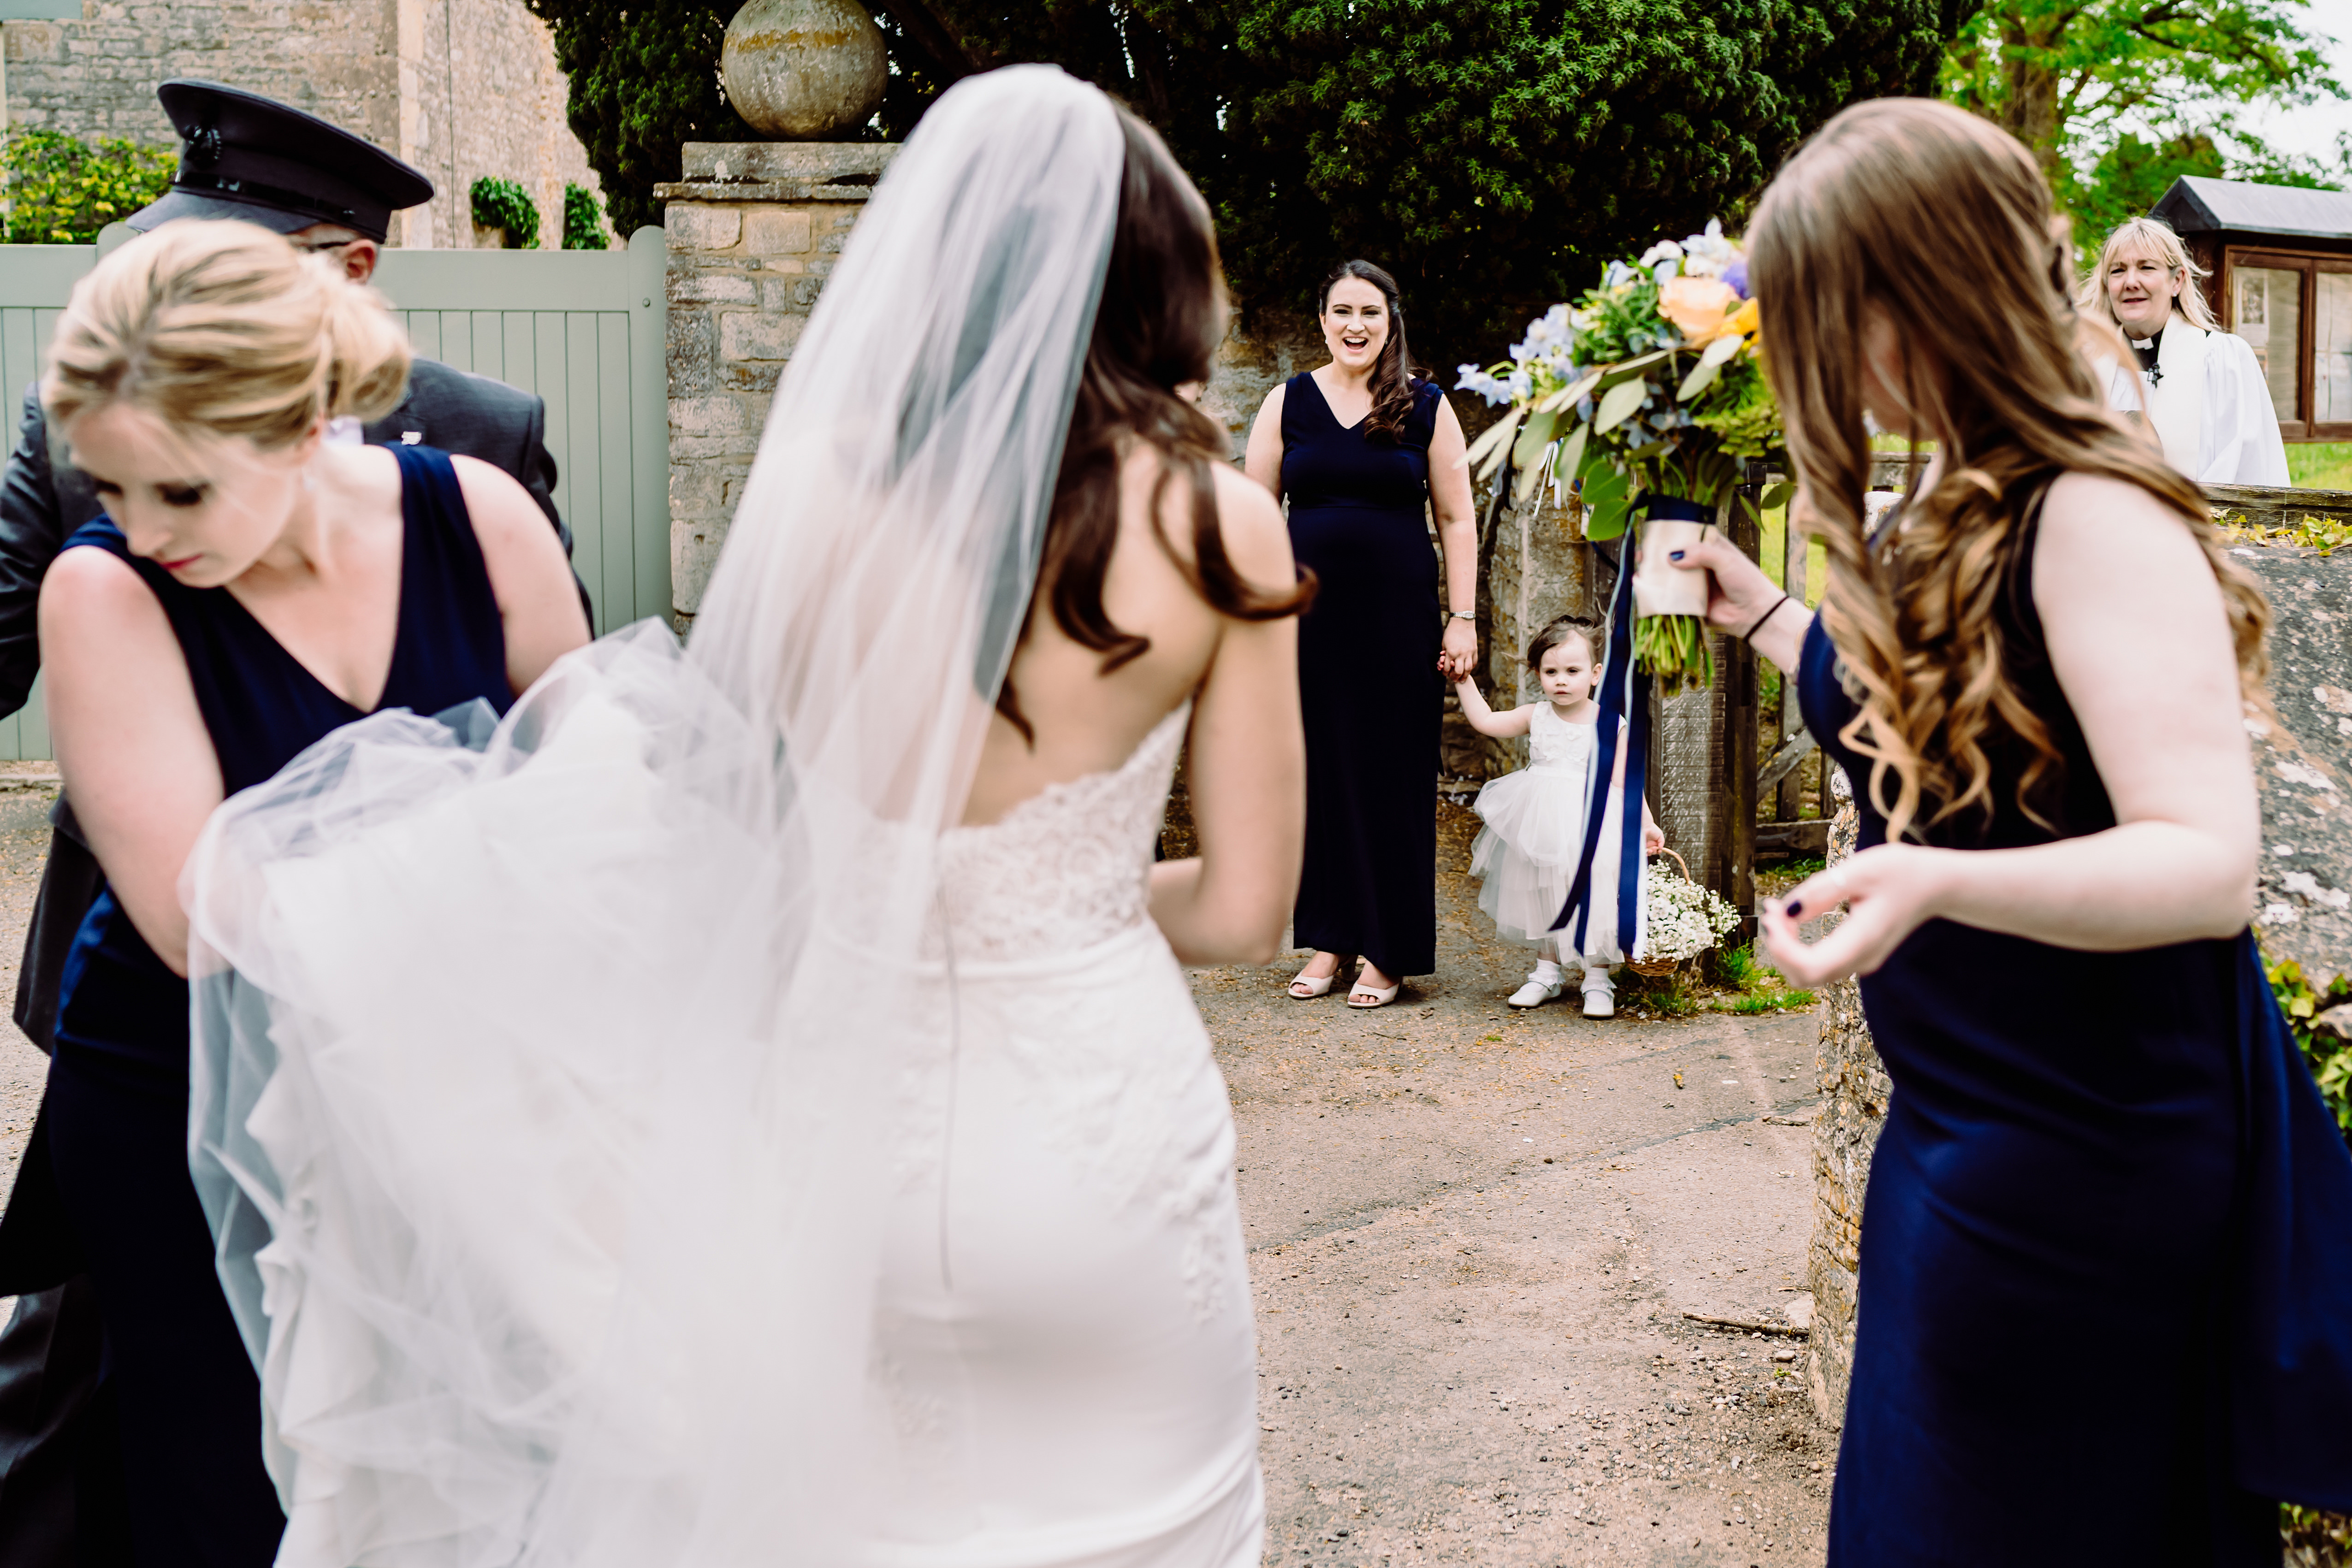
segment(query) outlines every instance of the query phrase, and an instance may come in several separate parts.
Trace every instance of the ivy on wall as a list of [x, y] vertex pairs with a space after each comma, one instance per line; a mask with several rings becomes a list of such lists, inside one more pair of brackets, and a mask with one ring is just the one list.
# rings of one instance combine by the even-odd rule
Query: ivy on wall
[[0, 139], [0, 213], [5, 213], [5, 238], [8, 244], [86, 244], [94, 241], [100, 230], [160, 198], [168, 188], [177, 162], [175, 151], [118, 138], [102, 139], [92, 144], [63, 132], [23, 129]]
[[503, 248], [538, 249], [540, 246], [540, 214], [529, 193], [517, 182], [486, 175], [477, 179], [470, 188], [472, 216], [477, 224], [504, 231]]
[[562, 247], [568, 250], [605, 250], [609, 244], [604, 223], [601, 205], [593, 193], [577, 183], [566, 183], [563, 197]]

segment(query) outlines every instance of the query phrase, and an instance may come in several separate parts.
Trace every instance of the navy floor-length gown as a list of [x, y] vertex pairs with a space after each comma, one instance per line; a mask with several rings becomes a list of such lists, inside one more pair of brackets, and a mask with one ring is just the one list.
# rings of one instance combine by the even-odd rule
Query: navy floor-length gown
[[[109, 890], [86, 915], [65, 968], [46, 1109], [51, 1158], [67, 1218], [96, 1285], [104, 1329], [104, 1375], [115, 1393], [133, 1538], [142, 1568], [268, 1568], [285, 1524], [262, 1460], [259, 1383], [215, 1274], [213, 1242], [188, 1168], [189, 988], [148, 946]], [[395, 648], [379, 706], [434, 714], [482, 699], [501, 710], [510, 705], [502, 622], [452, 466], [446, 454], [418, 446], [392, 446], [403, 476], [404, 549]], [[121, 532], [102, 517], [68, 538], [65, 548], [102, 548], [129, 561], [162, 601], [184, 656], [229, 794], [263, 781], [327, 733], [363, 716], [299, 664], [226, 589], [190, 589], [129, 552]]]
[[1311, 373], [1287, 382], [1282, 408], [1282, 483], [1295, 558], [1316, 573], [1320, 586], [1298, 629], [1299, 672], [1307, 764], [1307, 807], [1304, 859], [1292, 933], [1296, 946], [1362, 956], [1394, 978], [1435, 969], [1434, 822], [1444, 684], [1437, 668], [1443, 629], [1437, 561], [1428, 531], [1429, 449], [1442, 393], [1433, 382], [1415, 382], [1413, 408], [1397, 441], [1385, 441], [1337, 421]]
[[[1839, 1568], [2277, 1563], [2277, 1500], [2352, 1507], [2352, 1161], [2267, 988], [2252, 933], [2129, 952], [2085, 953], [1938, 920], [1922, 926], [1861, 987], [1867, 1020], [1895, 1088], [1865, 1196], [1853, 1376], [1832, 1510], [1830, 1563]], [[2046, 659], [2031, 591], [2032, 524], [2009, 565], [2000, 612], [2011, 678], [2052, 730], [2065, 772], [2035, 803], [2055, 830], [2036, 825], [2015, 803], [2023, 755], [2013, 743], [1992, 747], [1997, 811], [1972, 830], [1931, 830], [1929, 841], [1957, 848], [2011, 848], [2098, 831], [2116, 820], [2081, 731]], [[1806, 723], [1857, 787], [1863, 848], [1884, 841], [1885, 822], [1868, 805], [1868, 765], [1836, 738], [1855, 708], [1836, 676], [1836, 649], [1818, 621], [1806, 642], [1799, 686]]]

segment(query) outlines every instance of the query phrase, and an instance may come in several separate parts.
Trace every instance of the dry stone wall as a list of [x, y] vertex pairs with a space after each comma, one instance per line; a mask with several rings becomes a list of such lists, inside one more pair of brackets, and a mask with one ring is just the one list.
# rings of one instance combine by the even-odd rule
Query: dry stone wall
[[801, 143], [688, 143], [683, 157], [685, 179], [661, 186], [667, 243], [667, 360], [673, 597], [676, 620], [681, 631], [693, 620], [739, 501], [779, 380], [853, 225], [898, 148], [888, 144]]
[[518, 0], [177, 0], [165, 5], [82, 0], [78, 17], [5, 22], [6, 122], [87, 137], [117, 136], [172, 146], [177, 136], [154, 99], [157, 84], [174, 76], [209, 78], [278, 99], [344, 127], [422, 169], [437, 186], [433, 203], [394, 218], [394, 245], [465, 248], [502, 244], [496, 231], [478, 231], [471, 221], [469, 186], [483, 174], [516, 180], [530, 191], [541, 213], [541, 245], [560, 246], [562, 190], [567, 182], [601, 189], [565, 120], [566, 87], [546, 27]]

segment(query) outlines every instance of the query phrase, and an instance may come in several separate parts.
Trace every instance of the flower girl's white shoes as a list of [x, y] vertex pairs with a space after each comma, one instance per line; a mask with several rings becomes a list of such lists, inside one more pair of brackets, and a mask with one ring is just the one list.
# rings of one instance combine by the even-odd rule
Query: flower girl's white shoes
[[1563, 988], [1563, 982], [1556, 980], [1548, 983], [1531, 976], [1509, 998], [1509, 1005], [1522, 1009], [1535, 1008], [1559, 996]]
[[1549, 959], [1539, 959], [1534, 970], [1529, 973], [1524, 985], [1509, 998], [1509, 1004], [1517, 1008], [1532, 1009], [1558, 997], [1565, 987], [1565, 974], [1558, 964]]
[[1613, 1017], [1613, 987], [1603, 974], [1600, 984], [1587, 984], [1582, 991], [1582, 1015], [1589, 1019], [1608, 1019]]

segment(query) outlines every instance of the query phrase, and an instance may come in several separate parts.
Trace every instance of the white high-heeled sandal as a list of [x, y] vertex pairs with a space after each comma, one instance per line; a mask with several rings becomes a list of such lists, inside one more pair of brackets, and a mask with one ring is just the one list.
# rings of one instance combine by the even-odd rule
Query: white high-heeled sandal
[[1382, 989], [1360, 983], [1352, 988], [1346, 1001], [1349, 1008], [1367, 1010], [1388, 1005], [1396, 998], [1401, 988], [1401, 981]]
[[1328, 994], [1339, 977], [1336, 967], [1332, 974], [1318, 977], [1307, 976], [1303, 971], [1291, 981], [1286, 994], [1296, 999], [1312, 999]]

